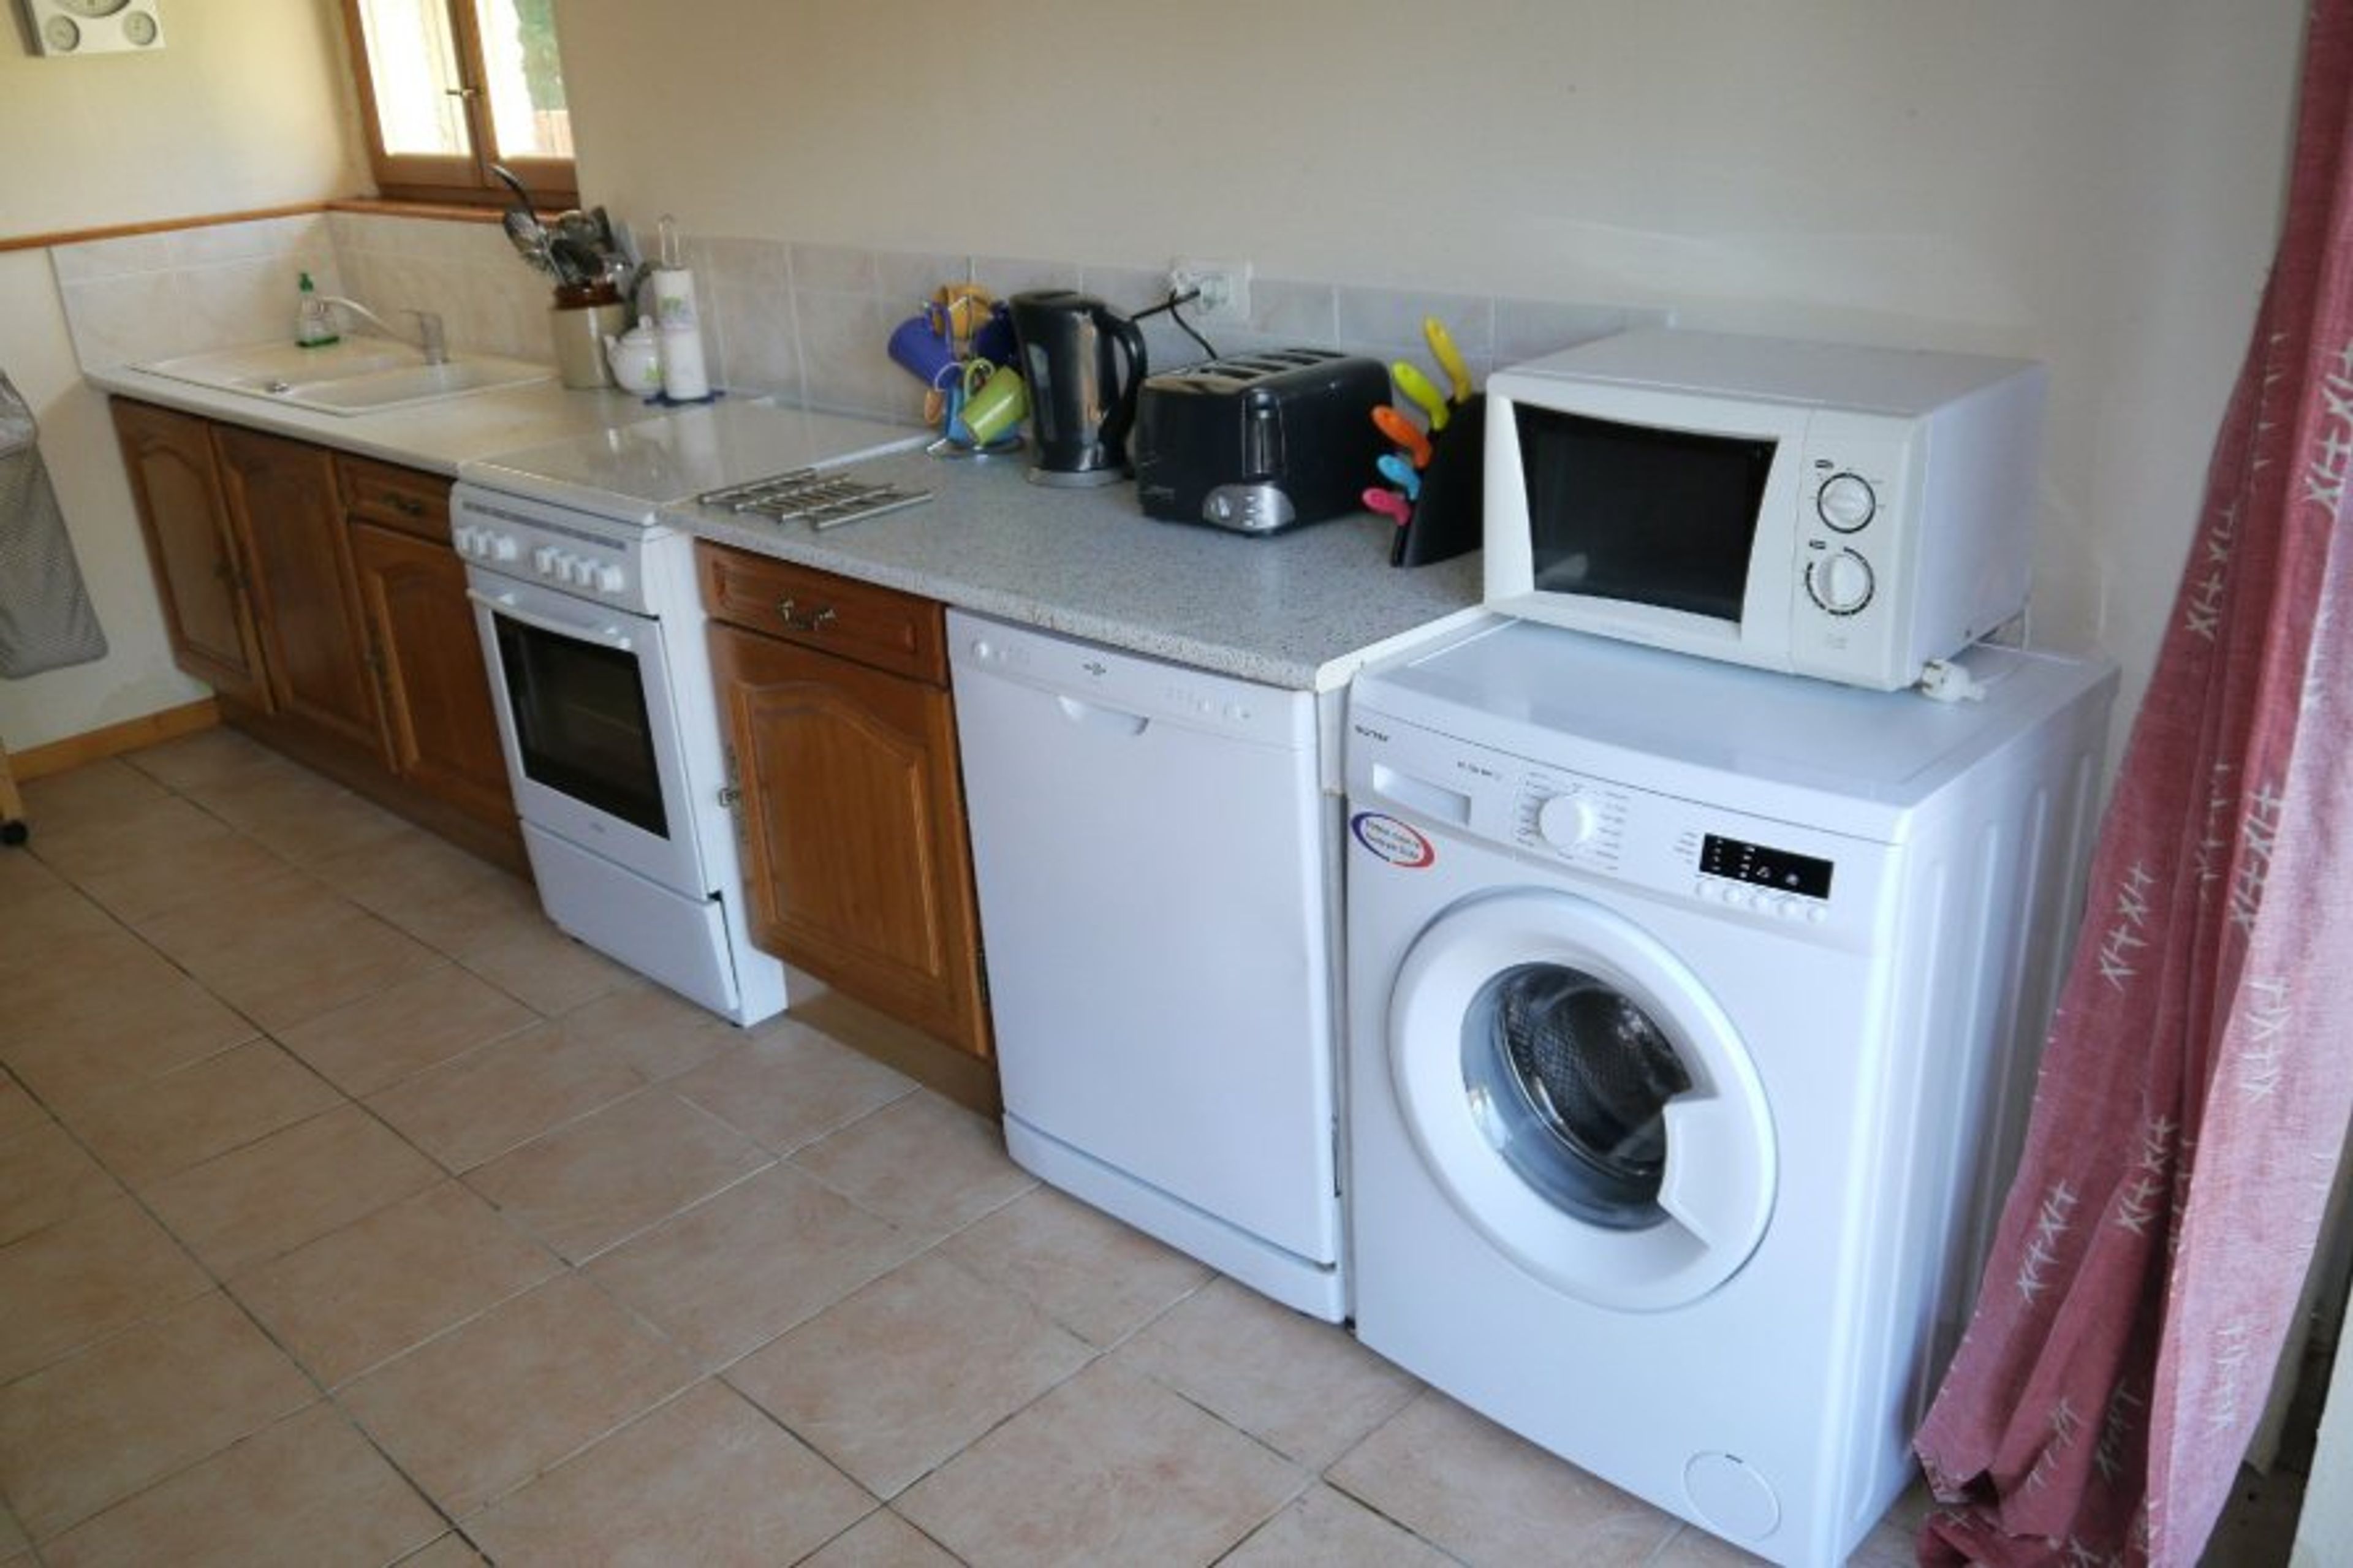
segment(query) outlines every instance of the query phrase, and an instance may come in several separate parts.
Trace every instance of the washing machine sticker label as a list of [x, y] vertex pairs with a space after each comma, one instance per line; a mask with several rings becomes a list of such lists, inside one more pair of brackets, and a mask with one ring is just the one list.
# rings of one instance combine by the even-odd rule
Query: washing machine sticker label
[[1394, 866], [1409, 869], [1426, 868], [1433, 864], [1437, 856], [1433, 843], [1410, 825], [1380, 812], [1365, 811], [1355, 814], [1351, 821], [1351, 831], [1358, 842], [1373, 855]]

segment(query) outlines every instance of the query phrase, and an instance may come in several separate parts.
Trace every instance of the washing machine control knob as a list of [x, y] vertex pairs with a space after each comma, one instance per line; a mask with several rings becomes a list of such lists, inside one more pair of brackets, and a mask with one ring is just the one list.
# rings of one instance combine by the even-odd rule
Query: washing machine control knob
[[1556, 795], [1545, 800], [1538, 808], [1535, 825], [1539, 835], [1546, 844], [1563, 852], [1574, 849], [1592, 837], [1599, 826], [1599, 813], [1591, 802], [1574, 795]]

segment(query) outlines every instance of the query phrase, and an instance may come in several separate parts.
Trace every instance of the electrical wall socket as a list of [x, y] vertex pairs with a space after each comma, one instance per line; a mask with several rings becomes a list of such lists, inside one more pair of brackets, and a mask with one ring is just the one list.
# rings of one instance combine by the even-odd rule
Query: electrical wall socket
[[1182, 309], [1200, 324], [1240, 324], [1248, 321], [1250, 314], [1250, 285], [1251, 268], [1248, 261], [1227, 261], [1180, 258], [1173, 261], [1168, 277], [1172, 291], [1179, 296], [1198, 288], [1201, 297]]

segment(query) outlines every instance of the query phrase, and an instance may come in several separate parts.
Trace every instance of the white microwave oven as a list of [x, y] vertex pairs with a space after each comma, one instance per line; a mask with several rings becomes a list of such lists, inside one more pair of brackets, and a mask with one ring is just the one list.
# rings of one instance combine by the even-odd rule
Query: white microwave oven
[[1500, 612], [1702, 656], [1881, 689], [1897, 689], [2020, 614], [2027, 601], [2047, 374], [2030, 361], [1656, 329], [1602, 339], [1493, 374], [1488, 384], [1483, 521], [1484, 603]]

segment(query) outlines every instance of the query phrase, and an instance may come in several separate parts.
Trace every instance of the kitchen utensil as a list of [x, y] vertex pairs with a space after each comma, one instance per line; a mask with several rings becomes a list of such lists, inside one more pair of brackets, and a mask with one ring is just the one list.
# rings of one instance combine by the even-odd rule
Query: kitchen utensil
[[911, 316], [894, 328], [885, 346], [890, 358], [932, 389], [943, 389], [957, 374], [959, 363], [951, 345], [938, 329], [933, 312], [928, 310]]
[[1383, 434], [1407, 452], [1416, 468], [1425, 468], [1430, 461], [1432, 448], [1421, 430], [1392, 405], [1384, 405], [1372, 410], [1371, 419]]
[[642, 396], [657, 393], [661, 387], [659, 343], [650, 318], [641, 318], [636, 327], [617, 338], [608, 336], [605, 341], [607, 359], [616, 383], [624, 390]]
[[1410, 521], [1413, 510], [1406, 498], [1395, 491], [1377, 487], [1369, 487], [1361, 493], [1366, 508], [1389, 518], [1401, 527]]
[[960, 417], [974, 447], [993, 447], [1012, 434], [1028, 413], [1029, 405], [1026, 384], [1017, 369], [994, 367], [986, 360], [968, 362], [964, 379], [964, 400]]
[[1426, 341], [1433, 355], [1449, 380], [1451, 401], [1458, 405], [1467, 401], [1472, 392], [1472, 382], [1469, 368], [1447, 328], [1436, 316], [1425, 317], [1423, 327]]
[[1138, 389], [1147, 372], [1145, 347], [1141, 331], [1094, 296], [1057, 289], [1015, 294], [1008, 303], [1030, 397], [1037, 460], [1027, 474], [1031, 482], [1055, 486], [1090, 486], [1115, 482], [1128, 474], [1125, 440], [1134, 421]]
[[521, 180], [501, 164], [492, 163], [489, 169], [513, 192], [516, 202], [502, 214], [502, 227], [514, 249], [529, 263], [540, 270], [553, 272], [556, 269], [549, 253], [548, 234], [537, 218], [530, 193]]
[[1390, 372], [1398, 390], [1422, 410], [1428, 417], [1430, 434], [1437, 434], [1445, 430], [1450, 417], [1447, 401], [1419, 368], [1409, 362], [1400, 360], [1391, 365]]
[[1400, 490], [1409, 501], [1418, 499], [1421, 486], [1420, 475], [1408, 460], [1399, 454], [1383, 454], [1377, 461], [1376, 468], [1382, 477], [1388, 479]]

